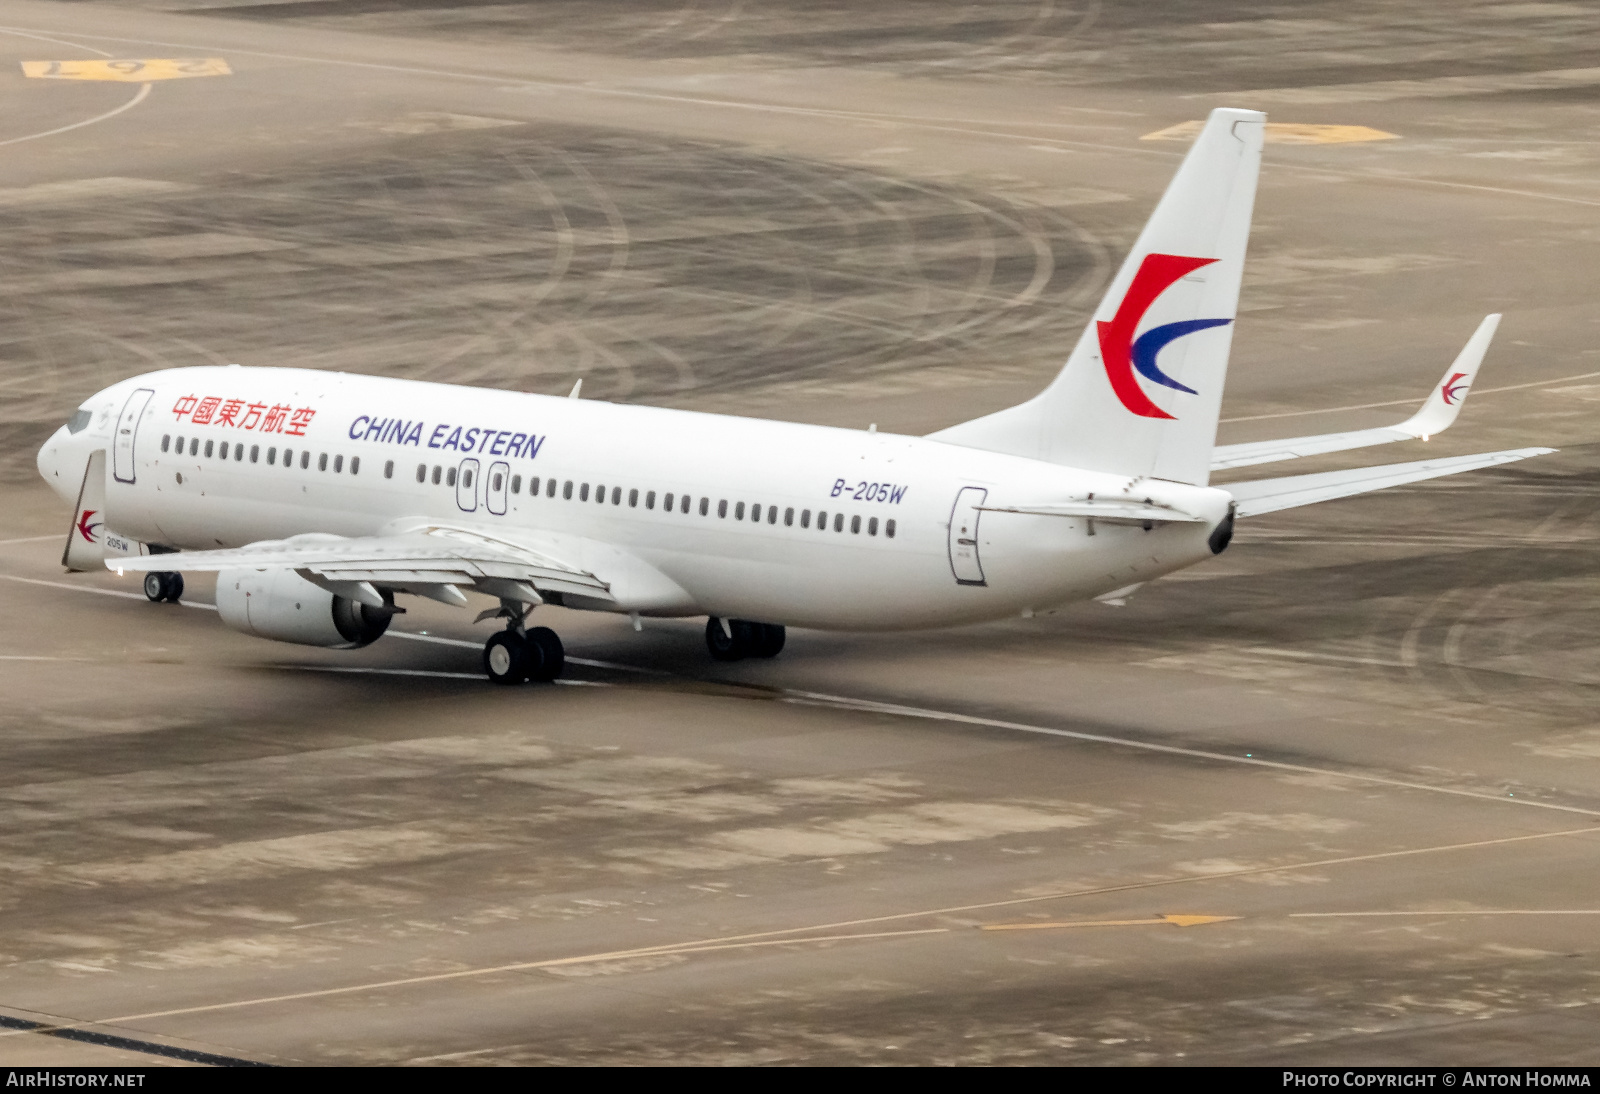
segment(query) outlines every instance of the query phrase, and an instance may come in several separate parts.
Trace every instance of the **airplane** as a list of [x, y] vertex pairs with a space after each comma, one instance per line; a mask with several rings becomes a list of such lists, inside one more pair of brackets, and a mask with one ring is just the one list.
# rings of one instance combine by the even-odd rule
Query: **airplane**
[[1215, 441], [1262, 149], [1265, 114], [1225, 108], [1213, 111], [1054, 382], [1030, 401], [922, 437], [619, 404], [546, 395], [278, 367], [205, 366], [161, 370], [121, 381], [92, 396], [39, 450], [38, 471], [75, 510], [63, 562], [67, 569], [141, 573], [151, 601], [177, 600], [185, 572], [217, 572], [216, 606], [225, 625], [262, 638], [329, 648], [361, 648], [383, 636], [406, 595], [466, 608], [469, 592], [492, 598], [477, 618], [504, 621], [483, 647], [484, 674], [498, 685], [557, 679], [566, 653], [553, 629], [529, 624], [541, 604], [643, 617], [706, 617], [706, 647], [721, 662], [779, 654], [789, 626], [848, 631], [932, 628], [1034, 614], [1074, 601], [1108, 597], [1223, 552], [1239, 519], [1551, 453], [1530, 448], [1209, 486], [1212, 471], [1437, 435], [1455, 421], [1500, 317], [1485, 319], [1417, 414], [1397, 426], [1217, 447]]

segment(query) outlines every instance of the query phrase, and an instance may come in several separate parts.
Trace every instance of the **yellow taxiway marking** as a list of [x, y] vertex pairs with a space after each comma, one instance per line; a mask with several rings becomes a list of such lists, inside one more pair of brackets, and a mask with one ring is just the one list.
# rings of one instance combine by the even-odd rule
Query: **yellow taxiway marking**
[[951, 927], [934, 927], [917, 929], [867, 932], [775, 939], [710, 941], [672, 944], [582, 955], [423, 975], [384, 981], [174, 1009], [57, 1025], [48, 1028], [0, 1031], [0, 1039], [21, 1034], [80, 1028], [86, 1025], [103, 1025], [285, 1002], [293, 1002], [389, 988], [451, 981], [494, 973], [517, 972], [623, 960], [636, 958], [837, 942], [901, 938], [950, 933]]
[[[1285, 123], [1267, 123], [1265, 127], [1265, 139], [1267, 143], [1286, 144], [1325, 144], [1354, 143], [1398, 139], [1398, 135], [1364, 126]], [[1144, 135], [1140, 140], [1190, 140], [1199, 134], [1204, 125], [1203, 121], [1195, 120], [1182, 123]]]
[[186, 59], [93, 59], [58, 61], [25, 61], [21, 63], [24, 76], [32, 78], [134, 82], [231, 75], [233, 71], [227, 61], [219, 58], [190, 58]]
[[1234, 916], [1179, 914], [1166, 914], [1153, 918], [1122, 920], [1097, 921], [1037, 922], [995, 924], [982, 925], [979, 929], [989, 931], [1030, 930], [1095, 927], [1113, 927], [1143, 925], [1167, 925], [1186, 927], [1236, 920], [1242, 917]]

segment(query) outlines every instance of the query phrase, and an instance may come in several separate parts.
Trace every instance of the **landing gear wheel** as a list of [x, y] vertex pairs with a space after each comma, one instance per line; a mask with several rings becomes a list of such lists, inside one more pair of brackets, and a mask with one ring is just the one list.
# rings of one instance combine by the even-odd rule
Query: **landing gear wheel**
[[786, 639], [786, 630], [782, 625], [768, 624], [751, 624], [755, 638], [749, 655], [764, 658], [773, 658], [783, 649]]
[[483, 655], [483, 663], [486, 674], [492, 683], [509, 686], [524, 683], [529, 677], [527, 642], [516, 632], [507, 630], [496, 633], [486, 643]]
[[564, 647], [557, 633], [546, 627], [534, 627], [527, 631], [527, 659], [529, 666], [529, 679], [538, 682], [550, 682], [560, 677], [564, 670]]
[[737, 661], [753, 654], [758, 625], [741, 620], [728, 620], [726, 632], [722, 620], [717, 617], [709, 617], [706, 629], [706, 641], [709, 652], [714, 660], [725, 662]]
[[177, 602], [181, 596], [184, 588], [182, 574], [174, 572], [152, 571], [146, 574], [143, 583], [144, 593], [150, 601], [158, 603], [164, 601]]

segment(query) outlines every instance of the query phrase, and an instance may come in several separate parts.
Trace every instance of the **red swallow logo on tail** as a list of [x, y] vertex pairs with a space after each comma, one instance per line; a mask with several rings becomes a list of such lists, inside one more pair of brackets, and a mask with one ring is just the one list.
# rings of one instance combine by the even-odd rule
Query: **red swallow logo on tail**
[[1231, 319], [1199, 319], [1176, 322], [1152, 328], [1135, 339], [1134, 334], [1147, 311], [1167, 288], [1189, 273], [1219, 260], [1154, 253], [1146, 255], [1112, 320], [1096, 322], [1102, 360], [1114, 392], [1127, 410], [1142, 417], [1173, 420], [1175, 416], [1159, 408], [1145, 393], [1135, 377], [1135, 372], [1154, 383], [1193, 395], [1198, 393], [1160, 370], [1156, 360], [1160, 350], [1176, 339], [1205, 329], [1228, 325]]

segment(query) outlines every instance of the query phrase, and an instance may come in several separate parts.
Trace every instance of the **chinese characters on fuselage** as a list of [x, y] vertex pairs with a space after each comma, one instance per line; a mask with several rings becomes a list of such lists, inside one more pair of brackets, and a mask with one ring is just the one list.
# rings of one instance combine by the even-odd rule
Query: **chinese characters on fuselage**
[[312, 407], [293, 408], [285, 404], [272, 404], [212, 396], [198, 397], [192, 394], [179, 398], [172, 408], [173, 415], [180, 420], [187, 416], [193, 425], [209, 425], [303, 437], [316, 412]]

